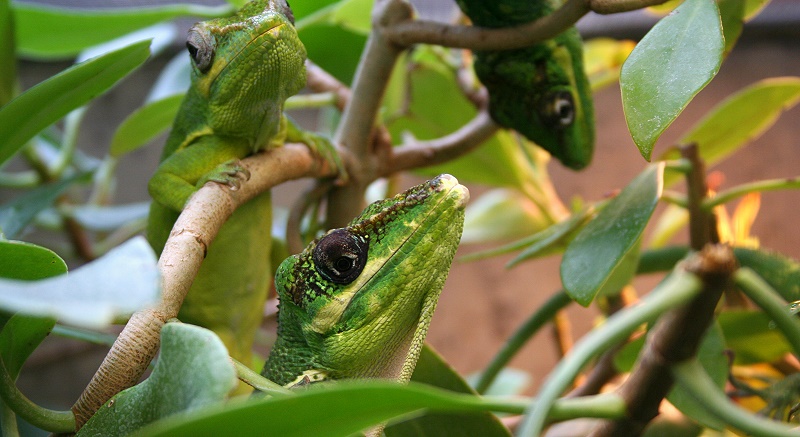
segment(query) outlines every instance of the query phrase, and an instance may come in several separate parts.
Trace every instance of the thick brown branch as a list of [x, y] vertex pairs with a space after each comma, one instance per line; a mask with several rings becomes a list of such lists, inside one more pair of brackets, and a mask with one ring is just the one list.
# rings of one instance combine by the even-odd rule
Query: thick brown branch
[[117, 393], [135, 384], [144, 372], [158, 350], [160, 328], [167, 320], [176, 316], [205, 255], [206, 249], [224, 223], [237, 207], [245, 203], [260, 193], [286, 181], [303, 177], [327, 177], [335, 175], [336, 169], [332, 168], [322, 159], [312, 154], [305, 145], [289, 144], [282, 147], [243, 159], [242, 164], [253, 176], [236, 191], [216, 183], [208, 183], [192, 196], [175, 224], [159, 260], [159, 266], [162, 276], [162, 299], [157, 308], [141, 311], [133, 315], [80, 398], [72, 408], [79, 428], [107, 401]]
[[665, 2], [667, 0], [567, 0], [562, 6], [551, 14], [520, 26], [490, 29], [473, 26], [452, 25], [422, 20], [406, 21], [385, 29], [385, 36], [396, 44], [407, 47], [415, 44], [422, 43], [476, 50], [506, 50], [531, 46], [556, 36], [575, 24], [583, 16], [591, 10], [602, 14], [630, 11]]

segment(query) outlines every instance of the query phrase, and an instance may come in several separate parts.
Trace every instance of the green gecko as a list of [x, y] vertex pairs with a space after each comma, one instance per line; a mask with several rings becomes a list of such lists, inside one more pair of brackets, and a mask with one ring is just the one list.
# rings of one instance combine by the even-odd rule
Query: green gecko
[[[280, 146], [286, 141], [306, 143], [344, 172], [331, 145], [321, 138], [298, 130], [283, 114], [283, 106], [286, 99], [300, 90], [306, 83], [305, 66], [306, 52], [296, 33], [292, 12], [285, 0], [256, 0], [244, 6], [235, 16], [198, 23], [188, 31], [187, 47], [193, 63], [191, 85], [177, 115], [162, 155], [161, 162], [148, 187], [153, 200], [148, 221], [148, 240], [158, 253], [162, 251], [175, 221], [190, 196], [207, 182], [214, 181], [236, 189], [247, 176], [238, 160], [261, 151]], [[219, 232], [210, 247], [179, 314], [180, 320], [209, 328], [219, 335], [234, 358], [249, 365], [254, 336], [262, 318], [262, 310], [271, 279], [270, 257], [271, 243], [271, 209], [270, 192], [265, 192], [236, 210]]]
[[[502, 126], [514, 129], [549, 152], [566, 166], [575, 169], [581, 169], [590, 163], [594, 147], [594, 121], [591, 91], [583, 66], [581, 38], [574, 27], [549, 40], [526, 48], [502, 51], [477, 51], [473, 70], [489, 92], [489, 111], [493, 119]], [[552, 13], [561, 2], [550, 0], [502, 0], [495, 2], [480, 0], [456, 0], [459, 6], [475, 25], [488, 28], [510, 27], [526, 23]]]
[[282, 385], [293, 387], [328, 379], [361, 378], [384, 378], [407, 382], [413, 371], [462, 232], [465, 205], [469, 197], [469, 191], [450, 175], [442, 175], [393, 197], [372, 204], [346, 227], [332, 230], [311, 244], [301, 253], [288, 258], [277, 268], [276, 285], [279, 294], [278, 337], [261, 375]]

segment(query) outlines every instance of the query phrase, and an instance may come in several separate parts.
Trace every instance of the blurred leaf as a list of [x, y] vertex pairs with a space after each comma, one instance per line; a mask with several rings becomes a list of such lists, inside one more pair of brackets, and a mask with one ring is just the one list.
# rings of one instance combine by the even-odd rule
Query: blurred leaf
[[[441, 437], [452, 436], [456, 437], [470, 435], [491, 437], [496, 436], [510, 436], [509, 432], [492, 413], [488, 412], [466, 414], [446, 413], [430, 413], [388, 426], [385, 430], [386, 437]], [[426, 344], [422, 350], [411, 380], [459, 393], [475, 394], [474, 390], [463, 379], [430, 345]]]
[[[783, 77], [762, 80], [728, 97], [693, 126], [678, 143], [684, 144], [694, 142], [698, 144], [701, 157], [709, 167], [720, 161], [755, 139], [772, 126], [783, 112], [795, 106], [800, 99], [800, 77]], [[678, 150], [670, 150], [659, 159], [673, 159], [679, 156]], [[676, 174], [668, 174], [665, 183], [669, 185], [681, 177]]]
[[724, 334], [727, 347], [733, 351], [734, 364], [744, 365], [774, 362], [792, 350], [791, 346], [778, 329], [770, 328], [772, 321], [770, 317], [762, 311], [748, 310], [728, 310], [720, 313], [717, 318]]
[[177, 94], [184, 95], [190, 86], [191, 78], [191, 63], [190, 58], [186, 52], [182, 51], [176, 55], [164, 66], [144, 102], [151, 102], [164, 99]]
[[[508, 367], [504, 367], [496, 376], [489, 387], [485, 391], [484, 395], [491, 396], [509, 396], [520, 395], [530, 386], [532, 378], [530, 374], [521, 370]], [[467, 379], [471, 387], [475, 387], [480, 377], [480, 372], [468, 376]]]
[[555, 224], [523, 241], [530, 242], [521, 253], [508, 263], [507, 267], [512, 267], [522, 261], [540, 257], [550, 253], [554, 250], [562, 249], [582, 226], [595, 216], [595, 211], [592, 207], [575, 213], [567, 219]]
[[[207, 406], [222, 403], [229, 391], [237, 385], [236, 373], [229, 359], [228, 352], [220, 339], [211, 331], [197, 326], [179, 323], [168, 323], [161, 329], [161, 352], [152, 374], [143, 382], [116, 395], [81, 428], [76, 436], [125, 436], [154, 421], [181, 412], [186, 412]], [[204, 430], [201, 434], [210, 435], [208, 431]]]
[[110, 251], [104, 256], [66, 275], [31, 282], [15, 280], [0, 280], [0, 306], [3, 310], [41, 317], [53, 317], [64, 323], [90, 328], [102, 327], [128, 316], [138, 310], [153, 304], [158, 300], [160, 283], [155, 254], [143, 237], [136, 237]]
[[585, 41], [583, 49], [584, 68], [591, 84], [592, 91], [596, 91], [617, 81], [619, 77], [621, 67], [635, 46], [635, 42], [628, 40], [617, 40], [610, 38], [594, 38], [589, 40]]
[[632, 370], [645, 343], [646, 339], [646, 335], [642, 335], [627, 343], [614, 357], [614, 365], [617, 370], [622, 373], [626, 373]]
[[517, 238], [535, 233], [549, 226], [550, 222], [543, 215], [538, 207], [526, 197], [517, 191], [501, 188], [488, 191], [469, 204], [466, 209], [465, 215], [464, 230], [461, 240], [463, 244], [500, 241]]
[[[653, 230], [650, 235], [649, 248], [658, 248], [666, 246], [674, 235], [681, 230], [685, 228], [689, 221], [689, 214], [687, 209], [673, 204], [668, 204], [661, 214], [659, 215]], [[664, 175], [666, 180], [667, 174]]]
[[732, 50], [739, 38], [743, 29], [744, 21], [745, 6], [746, 0], [717, 0], [722, 26], [725, 44], [724, 57]]
[[369, 34], [371, 27], [371, 13], [373, 9], [373, 4], [374, 0], [347, 0], [339, 2], [339, 7], [336, 8], [330, 19], [332, 24], [337, 25], [349, 30], [365, 35]]
[[752, 20], [756, 16], [769, 4], [771, 0], [745, 0], [745, 20], [748, 21]]
[[109, 153], [116, 158], [133, 151], [146, 144], [168, 129], [173, 122], [183, 99], [184, 95], [175, 95], [151, 102], [137, 109], [122, 122], [112, 138]]
[[672, 13], [658, 22], [637, 45], [622, 67], [620, 80], [625, 117], [632, 136], [643, 157], [649, 161], [656, 141], [663, 131], [669, 126], [692, 99], [716, 74], [721, 63], [724, 44], [719, 14], [715, 3], [707, 0], [687, 0]]
[[335, 384], [311, 387], [295, 395], [230, 403], [223, 407], [210, 408], [190, 415], [168, 418], [142, 430], [140, 437], [169, 436], [228, 435], [240, 437], [255, 436], [305, 437], [310, 436], [341, 437], [351, 436], [373, 425], [425, 409], [430, 411], [471, 412], [483, 412], [484, 406], [477, 396], [450, 392], [415, 383], [403, 385], [386, 381], [375, 380], [371, 381], [340, 381]]
[[57, 254], [46, 248], [29, 243], [18, 241], [0, 241], [0, 278], [16, 280], [38, 280], [63, 274], [67, 272], [66, 263]]
[[604, 207], [578, 234], [568, 246], [562, 260], [560, 272], [562, 281], [567, 293], [581, 305], [588, 306], [599, 292], [619, 268], [626, 265], [626, 255], [639, 243], [641, 235], [655, 208], [662, 190], [663, 163], [649, 166]]
[[0, 333], [0, 351], [5, 367], [12, 379], [16, 379], [24, 363], [30, 355], [49, 334], [55, 324], [55, 320], [47, 318], [39, 318], [16, 314], [9, 319]]
[[[724, 388], [728, 375], [728, 359], [724, 352], [726, 347], [725, 340], [723, 333], [718, 323], [714, 323], [705, 334], [697, 353], [697, 359], [712, 379], [720, 389]], [[679, 385], [676, 385], [667, 396], [667, 400], [687, 416], [705, 426], [719, 431], [725, 427], [723, 422], [718, 418], [710, 413]]]
[[178, 31], [177, 26], [173, 23], [159, 23], [145, 28], [139, 29], [121, 36], [84, 49], [78, 55], [75, 62], [79, 63], [125, 47], [141, 41], [147, 40], [151, 40], [150, 51], [152, 56], [156, 56], [172, 46], [175, 42], [178, 35]]
[[311, 15], [327, 7], [336, 7], [331, 5], [338, 3], [342, 3], [342, 0], [317, 0], [313, 1], [309, 1], [295, 2], [291, 5], [293, 13], [296, 19], [296, 24], [298, 28], [302, 27], [302, 22], [307, 19]]
[[105, 206], [92, 205], [90, 204], [77, 206], [71, 209], [70, 215], [74, 218], [84, 227], [93, 231], [110, 232], [134, 220], [143, 219], [147, 217], [149, 210], [150, 202], [146, 201], [132, 204]]
[[135, 69], [145, 61], [149, 55], [149, 41], [144, 41], [74, 66], [30, 88], [0, 109], [0, 165], [11, 157], [35, 135], [43, 129], [57, 121], [71, 111], [81, 106], [109, 89], [117, 82]]
[[685, 0], [667, 0], [666, 2], [660, 5], [649, 6], [646, 10], [652, 13], [659, 15], [664, 15], [670, 12], [680, 5]]
[[780, 253], [761, 250], [742, 248], [734, 248], [734, 254], [742, 267], [748, 267], [753, 270], [760, 276], [788, 302], [792, 302], [800, 300], [800, 264], [795, 260]]
[[15, 2], [13, 6], [19, 54], [25, 57], [47, 59], [61, 59], [73, 57], [85, 49], [142, 28], [164, 21], [185, 16], [193, 16], [208, 18], [229, 15], [235, 10], [230, 6], [204, 6], [193, 4], [177, 4], [147, 7], [94, 9], [58, 8], [39, 4]]
[[25, 193], [11, 201], [0, 206], [0, 229], [7, 239], [11, 239], [16, 238], [25, 227], [35, 218], [38, 213], [47, 208], [52, 206], [56, 199], [69, 187], [80, 180], [88, 180], [89, 174], [84, 174], [71, 177], [52, 184], [42, 186]]
[[298, 30], [298, 35], [308, 51], [308, 58], [342, 82], [348, 84], [352, 82], [366, 39], [365, 35], [353, 32], [342, 27], [325, 23], [319, 23]]
[[17, 79], [17, 67], [15, 49], [14, 26], [10, 4], [10, 0], [0, 0], [0, 59], [6, 60], [0, 63], [0, 106], [4, 105], [14, 97], [17, 91], [18, 86]]

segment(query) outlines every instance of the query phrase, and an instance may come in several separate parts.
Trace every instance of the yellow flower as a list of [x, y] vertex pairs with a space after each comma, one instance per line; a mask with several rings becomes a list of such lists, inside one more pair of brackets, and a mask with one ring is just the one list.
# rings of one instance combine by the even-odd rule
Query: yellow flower
[[723, 204], [713, 208], [717, 219], [719, 236], [722, 242], [727, 243], [733, 246], [752, 248], [759, 248], [759, 241], [757, 237], [750, 235], [751, 229], [760, 207], [760, 193], [754, 192], [746, 195], [740, 200], [735, 209], [732, 218]]

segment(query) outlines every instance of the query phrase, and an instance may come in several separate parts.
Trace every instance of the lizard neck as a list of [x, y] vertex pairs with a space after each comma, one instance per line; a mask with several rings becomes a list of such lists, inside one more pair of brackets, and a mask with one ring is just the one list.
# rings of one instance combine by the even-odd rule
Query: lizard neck
[[303, 334], [300, 322], [295, 312], [297, 308], [291, 303], [279, 303], [277, 339], [262, 372], [263, 376], [281, 385], [285, 385], [293, 382], [307, 370], [316, 368], [316, 358], [311, 347]]

